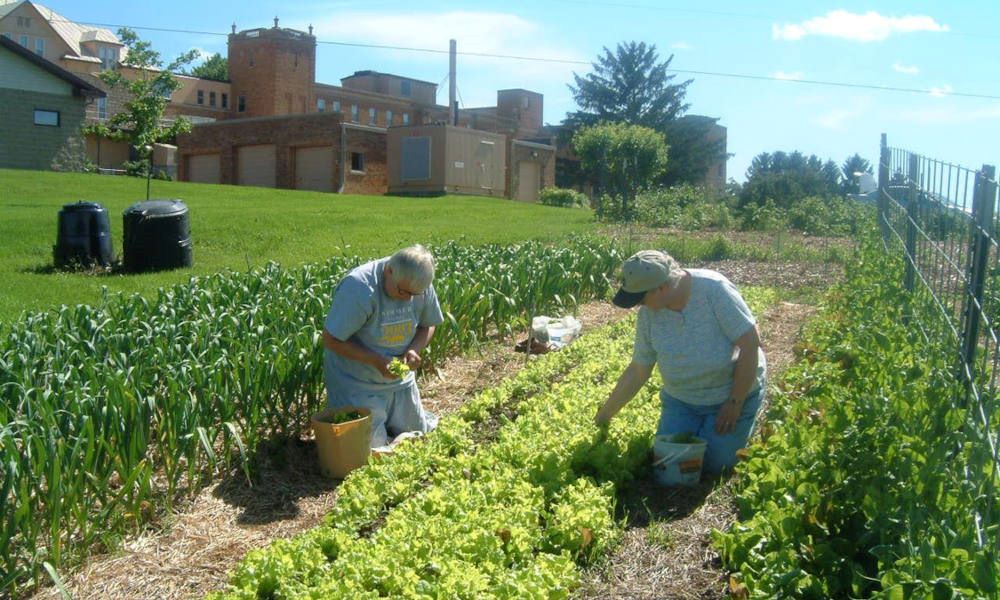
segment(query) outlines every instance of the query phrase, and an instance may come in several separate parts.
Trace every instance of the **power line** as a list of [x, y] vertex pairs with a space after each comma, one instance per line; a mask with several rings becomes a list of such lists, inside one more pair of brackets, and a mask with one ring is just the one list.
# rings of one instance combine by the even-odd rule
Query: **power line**
[[[1000, 100], [1000, 95], [949, 91], [936, 91], [926, 89], [810, 79], [794, 79], [771, 76], [726, 72], [667, 68], [668, 72], [680, 74], [712, 76], [737, 79], [818, 85], [845, 88], [863, 89], [879, 91], [948, 96], [994, 100]], [[577, 60], [478, 52], [457, 51], [458, 55], [473, 57], [548, 63], [591, 66], [593, 62]], [[322, 40], [317, 40], [317, 44], [352, 47], [448, 55], [450, 50], [428, 48]], [[121, 28], [187, 34], [225, 36], [229, 34], [199, 31], [99, 23], [84, 23], [92, 26]]]

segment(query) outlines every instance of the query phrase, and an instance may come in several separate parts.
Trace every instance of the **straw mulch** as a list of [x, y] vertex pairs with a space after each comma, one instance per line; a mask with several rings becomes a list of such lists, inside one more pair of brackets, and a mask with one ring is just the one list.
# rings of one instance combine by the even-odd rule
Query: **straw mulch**
[[[248, 551], [318, 525], [335, 500], [337, 482], [320, 476], [312, 441], [305, 437], [280, 443], [268, 453], [253, 487], [237, 472], [201, 492], [190, 503], [160, 520], [160, 528], [126, 540], [114, 555], [95, 556], [73, 573], [63, 574], [64, 583], [74, 598], [95, 600], [150, 599], [164, 600], [198, 598], [225, 585], [227, 574]], [[644, 484], [622, 500], [628, 511], [628, 526], [620, 547], [601, 568], [589, 572], [579, 595], [588, 598], [715, 598], [720, 596], [724, 578], [706, 538], [712, 527], [724, 528], [734, 519], [726, 483], [713, 493], [713, 483], [692, 490], [666, 492]], [[513, 351], [514, 339], [485, 345], [477, 354], [448, 360], [436, 374], [427, 376], [420, 387], [426, 408], [443, 415], [453, 412], [477, 392], [515, 373], [530, 359]], [[790, 360], [794, 334], [808, 313], [808, 307], [781, 305], [762, 319], [762, 330], [772, 373]], [[812, 279], [801, 272], [776, 276], [761, 268], [707, 265], [728, 274], [735, 283], [776, 284], [797, 280], [792, 288]], [[628, 312], [597, 301], [580, 307], [578, 315], [586, 330], [624, 318]], [[47, 587], [33, 596], [40, 600], [61, 598], [57, 589]]]

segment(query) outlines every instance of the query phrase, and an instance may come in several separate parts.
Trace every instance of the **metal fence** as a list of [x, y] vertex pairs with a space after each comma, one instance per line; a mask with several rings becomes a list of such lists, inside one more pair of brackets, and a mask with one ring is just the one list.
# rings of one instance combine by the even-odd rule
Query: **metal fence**
[[890, 252], [902, 252], [905, 267], [904, 284], [909, 292], [926, 297], [940, 312], [938, 323], [918, 323], [925, 335], [941, 339], [954, 350], [956, 371], [963, 384], [963, 392], [953, 399], [955, 406], [966, 410], [970, 452], [965, 471], [968, 482], [978, 487], [981, 501], [976, 519], [980, 545], [1000, 543], [1000, 534], [986, 535], [987, 524], [998, 523], [995, 504], [1000, 467], [998, 452], [996, 414], [998, 368], [1000, 353], [1000, 231], [997, 215], [998, 191], [995, 168], [987, 164], [977, 171], [887, 146], [885, 133], [881, 139], [878, 200], [879, 220], [883, 241]]

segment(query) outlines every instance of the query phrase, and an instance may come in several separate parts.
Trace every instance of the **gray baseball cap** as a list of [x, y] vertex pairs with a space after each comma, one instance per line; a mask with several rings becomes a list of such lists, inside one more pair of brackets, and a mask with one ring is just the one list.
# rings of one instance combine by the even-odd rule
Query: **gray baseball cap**
[[616, 305], [622, 308], [630, 308], [640, 303], [647, 292], [669, 281], [676, 280], [678, 276], [679, 267], [676, 261], [669, 255], [663, 252], [654, 250], [644, 250], [636, 253], [625, 261], [622, 268], [622, 284], [612, 301]]

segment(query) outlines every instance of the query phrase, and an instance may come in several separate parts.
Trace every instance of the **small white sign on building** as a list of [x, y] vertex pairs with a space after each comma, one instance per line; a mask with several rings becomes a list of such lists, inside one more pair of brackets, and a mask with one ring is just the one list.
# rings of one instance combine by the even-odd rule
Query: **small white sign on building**
[[465, 164], [463, 161], [455, 161], [454, 166], [456, 168], [464, 168]]

